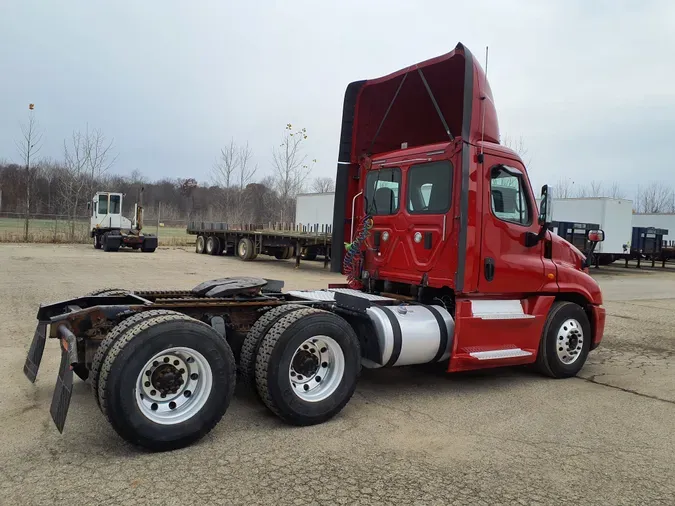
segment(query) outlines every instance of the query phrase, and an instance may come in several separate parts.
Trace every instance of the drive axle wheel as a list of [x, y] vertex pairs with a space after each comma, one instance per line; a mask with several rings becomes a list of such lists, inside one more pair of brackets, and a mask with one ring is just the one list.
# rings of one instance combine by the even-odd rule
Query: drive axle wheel
[[353, 395], [361, 366], [361, 358], [359, 341], [351, 326], [339, 316], [323, 310], [309, 308], [290, 312], [281, 316], [263, 338], [257, 355], [255, 376], [259, 395], [267, 407], [285, 421], [297, 425], [310, 425], [324, 422], [339, 413]]
[[253, 325], [247, 334], [242, 346], [239, 362], [239, 370], [242, 381], [248, 386], [255, 386], [255, 377], [256, 357], [262, 341], [269, 330], [280, 317], [288, 312], [306, 308], [305, 306], [297, 304], [285, 304], [280, 306], [273, 308], [264, 313]]
[[181, 314], [171, 314], [147, 319], [133, 326], [119, 336], [108, 352], [101, 369], [98, 385], [99, 398], [102, 410], [117, 433], [130, 443], [158, 451], [171, 450], [184, 447], [200, 439], [215, 426], [227, 410], [234, 391], [236, 376], [236, 367], [232, 351], [223, 337], [209, 325]]
[[587, 314], [580, 306], [572, 302], [558, 301], [553, 304], [546, 321], [537, 356], [536, 367], [541, 373], [554, 378], [564, 378], [576, 375], [584, 365], [590, 350], [591, 330]]

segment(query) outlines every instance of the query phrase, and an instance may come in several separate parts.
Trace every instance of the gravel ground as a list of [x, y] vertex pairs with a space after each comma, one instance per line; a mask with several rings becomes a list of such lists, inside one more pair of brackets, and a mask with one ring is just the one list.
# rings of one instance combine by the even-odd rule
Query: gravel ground
[[36, 385], [23, 378], [22, 367], [35, 324], [35, 313], [39, 303], [67, 298], [104, 286], [135, 288], [187, 289], [206, 279], [246, 273], [286, 280], [286, 288], [319, 288], [341, 277], [322, 271], [320, 262], [306, 263], [297, 271], [291, 262], [259, 259], [249, 265], [232, 258], [202, 256], [180, 249], [160, 249], [153, 255], [130, 253], [106, 254], [86, 246], [19, 245], [0, 245], [0, 348], [6, 367], [0, 406], [0, 505], [69, 503], [80, 504], [273, 504], [277, 505], [346, 504], [603, 504], [673, 504], [675, 477], [675, 272], [602, 269], [598, 277], [605, 293], [608, 316], [604, 345], [593, 353], [578, 378], [555, 382], [521, 370], [497, 370], [457, 375], [442, 375], [415, 368], [365, 372], [354, 397], [341, 414], [326, 424], [308, 428], [290, 428], [266, 411], [253, 395], [240, 388], [221, 424], [199, 444], [176, 452], [157, 454], [144, 453], [124, 443], [105, 422], [87, 385], [76, 379], [68, 422], [61, 436], [53, 426], [48, 411], [59, 359], [57, 343], [49, 340]]

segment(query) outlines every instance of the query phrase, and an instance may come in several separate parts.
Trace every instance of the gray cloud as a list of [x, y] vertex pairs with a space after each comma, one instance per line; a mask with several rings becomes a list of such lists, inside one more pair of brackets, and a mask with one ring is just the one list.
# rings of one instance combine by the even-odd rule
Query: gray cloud
[[114, 170], [128, 174], [136, 167], [153, 178], [189, 176], [205, 181], [220, 146], [232, 137], [250, 143], [262, 173], [269, 171], [271, 147], [277, 143], [287, 122], [309, 129], [308, 156], [319, 159], [316, 175], [334, 175], [344, 90], [349, 81], [380, 76], [407, 65], [451, 50], [461, 40], [482, 60], [485, 45], [490, 45], [489, 77], [498, 110], [502, 134], [524, 138], [532, 161], [531, 174], [536, 187], [564, 176], [580, 182], [617, 179], [628, 188], [648, 179], [675, 185], [666, 150], [675, 131], [675, 65], [675, 5], [666, 1], [516, 1], [452, 2], [344, 1], [240, 2], [119, 1], [104, 4], [80, 0], [65, 3], [15, 0], [2, 8], [0, 68], [3, 84], [0, 96], [0, 157], [17, 158], [14, 145], [29, 102], [36, 103], [36, 114], [46, 132], [42, 155], [61, 157], [63, 138], [88, 123], [115, 138], [119, 157]]

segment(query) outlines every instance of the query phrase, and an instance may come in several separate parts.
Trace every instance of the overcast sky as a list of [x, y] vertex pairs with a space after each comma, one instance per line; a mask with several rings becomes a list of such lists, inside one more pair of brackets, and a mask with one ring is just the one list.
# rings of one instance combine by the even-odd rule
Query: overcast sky
[[89, 124], [114, 139], [119, 156], [113, 170], [126, 174], [137, 168], [152, 179], [167, 177], [193, 177], [206, 182], [218, 151], [232, 136], [239, 142], [249, 141], [262, 176], [270, 171], [271, 147], [278, 144], [287, 122], [308, 129], [307, 155], [318, 160], [314, 176], [334, 176], [344, 91], [349, 82], [383, 75], [408, 65], [452, 50], [460, 41], [482, 60], [486, 44], [490, 47], [489, 75], [503, 135], [524, 138], [531, 159], [530, 172], [535, 186], [567, 176], [577, 184], [594, 180], [620, 181], [630, 194], [639, 183], [657, 180], [675, 186], [672, 150], [675, 122], [675, 1], [565, 0], [529, 1], [321, 1], [313, 0], [233, 2], [228, 1], [118, 0], [114, 2], [21, 0], [2, 0], [0, 31], [0, 158], [19, 160], [14, 143], [31, 101], [44, 132], [43, 156], [62, 157], [64, 138]]

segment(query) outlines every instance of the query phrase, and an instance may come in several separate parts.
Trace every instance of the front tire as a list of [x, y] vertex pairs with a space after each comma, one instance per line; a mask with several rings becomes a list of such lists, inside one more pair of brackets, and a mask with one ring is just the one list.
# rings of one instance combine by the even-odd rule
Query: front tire
[[544, 328], [537, 356], [536, 367], [540, 373], [553, 378], [566, 378], [574, 376], [582, 369], [590, 350], [591, 338], [591, 330], [587, 313], [578, 305], [572, 302], [558, 301], [551, 306]]
[[94, 248], [96, 249], [100, 249], [102, 248], [101, 237], [100, 235], [96, 234], [94, 236]]
[[98, 389], [101, 408], [117, 433], [130, 443], [156, 451], [165, 451], [185, 447], [201, 439], [219, 422], [227, 409], [234, 392], [236, 377], [236, 366], [232, 351], [224, 338], [208, 325], [184, 315], [167, 315], [148, 319], [134, 326], [118, 338], [107, 354], [100, 375]]
[[354, 393], [361, 366], [361, 358], [359, 342], [355, 332], [345, 320], [330, 312], [310, 308], [290, 312], [280, 317], [263, 338], [257, 355], [255, 376], [258, 392], [265, 405], [287, 423], [303, 426], [325, 422], [341, 411]]

